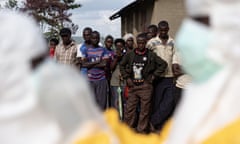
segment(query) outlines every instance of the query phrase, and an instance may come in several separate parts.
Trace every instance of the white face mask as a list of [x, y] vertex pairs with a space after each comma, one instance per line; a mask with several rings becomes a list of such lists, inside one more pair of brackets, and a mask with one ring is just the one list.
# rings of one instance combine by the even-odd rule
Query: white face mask
[[189, 19], [186, 19], [183, 23], [177, 36], [176, 41], [176, 46], [179, 50], [182, 57], [183, 63], [182, 62], [183, 67], [187, 74], [191, 75], [192, 77], [193, 82], [198, 83], [204, 82], [206, 81], [213, 75], [220, 70], [221, 66], [208, 57], [208, 50], [212, 37], [210, 29], [206, 26]]

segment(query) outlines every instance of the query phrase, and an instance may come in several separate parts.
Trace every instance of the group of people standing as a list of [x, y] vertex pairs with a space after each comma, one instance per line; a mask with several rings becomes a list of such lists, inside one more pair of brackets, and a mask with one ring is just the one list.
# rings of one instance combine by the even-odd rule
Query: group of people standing
[[[240, 120], [239, 101], [240, 72], [239, 70], [240, 44], [238, 40], [240, 25], [239, 17], [240, 13], [240, 0], [226, 1], [218, 0], [214, 1], [204, 0], [186, 0], [186, 5], [188, 17], [184, 20], [176, 38], [176, 45], [181, 54], [182, 62], [177, 53], [172, 40], [167, 33], [169, 29], [167, 22], [160, 22], [157, 28], [152, 25], [148, 27], [148, 32], [137, 36], [137, 46], [130, 48], [126, 45], [133, 43], [134, 38], [130, 35], [118, 40], [108, 36], [105, 42], [105, 49], [97, 45], [99, 34], [90, 29], [84, 32], [86, 42], [79, 47], [71, 39], [71, 31], [65, 28], [61, 30], [60, 35], [63, 39], [60, 43], [55, 39], [50, 40], [51, 47], [49, 51], [37, 24], [27, 15], [6, 11], [0, 11], [1, 22], [0, 27], [1, 35], [0, 50], [1, 62], [0, 67], [1, 71], [0, 100], [0, 144], [60, 144], [64, 143], [77, 144], [94, 144], [98, 143], [111, 144], [163, 144], [239, 144]], [[105, 87], [113, 86], [112, 81], [115, 74], [117, 94], [127, 87], [128, 97], [124, 105], [125, 111], [122, 116], [125, 122], [140, 133], [161, 130], [161, 122], [170, 116], [179, 98], [180, 90], [185, 87], [187, 75], [181, 71], [181, 65], [184, 67], [184, 71], [190, 75], [192, 79], [191, 83], [187, 88], [174, 116], [163, 128], [160, 134], [143, 135], [134, 133], [131, 129], [119, 121], [116, 111], [112, 110], [106, 111], [105, 117], [96, 106], [94, 99], [97, 100], [98, 105], [105, 104], [98, 101], [97, 96], [102, 97], [108, 100], [108, 96], [113, 98], [113, 89], [106, 95], [101, 95], [95, 92], [95, 98], [92, 94], [86, 79], [97, 89], [99, 84], [109, 84]], [[118, 100], [122, 96], [118, 96], [110, 105], [121, 106]], [[58, 61], [58, 63], [48, 60], [48, 53]], [[115, 51], [111, 49], [113, 42], [116, 46]], [[79, 67], [84, 75], [80, 75]], [[57, 48], [52, 47], [58, 44]], [[103, 110], [108, 106], [104, 105]], [[94, 56], [98, 54], [102, 57]], [[133, 122], [138, 118], [138, 122]]]
[[[136, 37], [136, 46], [129, 47], [129, 43], [134, 44], [134, 37], [128, 34], [122, 39], [114, 39], [110, 36], [106, 37], [105, 47], [99, 46], [99, 33], [88, 28], [84, 31], [85, 43], [77, 46], [71, 38], [71, 31], [65, 27], [59, 32], [62, 39], [60, 43], [55, 39], [50, 40], [51, 49], [48, 50], [42, 34], [34, 20], [23, 14], [6, 11], [0, 11], [1, 22], [0, 27], [1, 34], [0, 51], [1, 60], [0, 95], [0, 144], [60, 144], [64, 143], [77, 144], [96, 144], [100, 143], [109, 144], [192, 144], [239, 144], [240, 123], [239, 98], [240, 74], [239, 68], [240, 46], [238, 38], [240, 27], [240, 21], [237, 21], [240, 14], [240, 0], [230, 1], [186, 0], [186, 5], [188, 16], [184, 21], [176, 37], [176, 45], [181, 54], [182, 62], [174, 46], [174, 42], [168, 34], [169, 28], [167, 21], [161, 21], [156, 29], [155, 25], [148, 26], [148, 32], [140, 34]], [[137, 134], [119, 120], [117, 111], [109, 110], [102, 114], [94, 101], [104, 110], [110, 105], [117, 107], [119, 114], [128, 125], [138, 132], [143, 133], [153, 132], [161, 130], [161, 133], [148, 135]], [[191, 75], [191, 83], [184, 92], [184, 96], [174, 115], [162, 128], [162, 124], [170, 117], [179, 99], [181, 91], [189, 81], [187, 76], [181, 69], [181, 65], [187, 74]], [[124, 88], [129, 96], [123, 100], [125, 112], [121, 113], [121, 92]], [[107, 95], [100, 95], [99, 85], [103, 85], [111, 91], [101, 90]], [[91, 85], [95, 95], [90, 90], [87, 79]], [[55, 57], [58, 63], [47, 57]], [[118, 95], [111, 95], [114, 91], [113, 86]], [[116, 48], [112, 50], [113, 43]], [[114, 74], [116, 79], [114, 86]], [[112, 101], [107, 100], [110, 96]]]
[[[160, 131], [163, 125], [173, 113], [174, 110], [181, 96], [181, 90], [188, 81], [181, 77], [184, 75], [181, 69], [179, 56], [175, 48], [173, 38], [170, 37], [168, 33], [170, 28], [167, 21], [160, 21], [158, 25], [151, 25], [147, 28], [147, 32], [139, 34], [136, 38], [131, 34], [127, 34], [122, 38], [115, 39], [109, 34], [105, 39], [104, 46], [100, 46], [100, 33], [88, 27], [84, 28], [83, 33], [84, 42], [78, 46], [71, 38], [71, 30], [67, 28], [61, 29], [60, 34], [62, 42], [56, 46], [53, 58], [59, 63], [69, 65], [76, 66], [79, 70], [89, 81], [97, 103], [102, 110], [106, 110], [109, 106], [115, 108], [119, 111], [120, 116], [130, 127], [134, 128], [137, 132], [142, 133], [156, 132]], [[50, 49], [50, 55], [52, 55], [52, 49]], [[53, 38], [50, 42], [54, 42]]]

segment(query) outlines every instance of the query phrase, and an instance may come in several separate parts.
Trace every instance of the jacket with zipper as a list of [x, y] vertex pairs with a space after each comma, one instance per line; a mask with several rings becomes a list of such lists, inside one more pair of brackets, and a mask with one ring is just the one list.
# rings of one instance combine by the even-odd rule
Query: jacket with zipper
[[[154, 53], [147, 49], [147, 63], [143, 70], [143, 78], [144, 80], [149, 82], [152, 83], [152, 76], [157, 77], [161, 77], [166, 70], [167, 66], [167, 64], [163, 59], [159, 57]], [[120, 71], [124, 79], [132, 78], [133, 73], [133, 69], [132, 68], [135, 56], [136, 56], [135, 50], [126, 54], [123, 58], [120, 64]]]

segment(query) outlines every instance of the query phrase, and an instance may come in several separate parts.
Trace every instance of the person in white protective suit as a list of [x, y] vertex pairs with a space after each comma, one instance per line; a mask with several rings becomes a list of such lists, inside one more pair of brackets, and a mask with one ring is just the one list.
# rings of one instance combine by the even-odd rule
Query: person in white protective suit
[[240, 111], [239, 107], [240, 103], [239, 89], [240, 85], [240, 71], [239, 67], [240, 63], [240, 43], [239, 39], [240, 35], [240, 0], [186, 0], [187, 11], [190, 17], [185, 19], [179, 32], [176, 39], [176, 46], [181, 53], [183, 61], [183, 66], [186, 72], [192, 76], [192, 83], [185, 92], [183, 99], [175, 115], [174, 114], [172, 125], [168, 139], [166, 140], [166, 144], [222, 144], [239, 144], [240, 140], [239, 136], [240, 132]]
[[103, 118], [94, 101], [88, 86], [86, 80], [79, 75], [77, 70], [66, 66], [61, 66], [47, 60], [43, 61], [48, 52], [47, 47], [41, 33], [32, 19], [24, 15], [9, 11], [0, 11], [0, 55], [1, 59], [0, 64], [0, 70], [1, 74], [0, 79], [0, 144], [53, 144], [70, 143], [76, 134], [78, 139], [95, 132], [97, 126], [107, 133], [110, 133]]
[[100, 131], [109, 135], [111, 144], [118, 144], [116, 138], [112, 133], [103, 116], [96, 104], [94, 100], [87, 81], [84, 77], [80, 76], [78, 70], [74, 69], [69, 66], [64, 66], [54, 63], [50, 61], [46, 61], [41, 65], [37, 69], [33, 77], [35, 87], [37, 92], [39, 95], [39, 103], [42, 107], [44, 111], [47, 111], [50, 116], [54, 118], [59, 125], [60, 129], [62, 133], [62, 138], [65, 142], [69, 144], [73, 144], [76, 140], [80, 140], [92, 135], [99, 133]]
[[25, 16], [8, 11], [4, 11], [0, 10], [0, 17], [1, 21], [0, 26], [0, 55], [1, 59], [0, 64], [0, 70], [1, 74], [0, 79], [1, 83], [0, 86], [0, 143], [5, 144], [40, 144], [44, 143], [51, 144], [58, 143], [58, 141], [61, 136], [58, 125], [42, 111], [38, 105], [36, 93], [35, 93], [31, 84], [31, 69], [30, 60], [33, 58], [45, 53], [47, 50], [44, 45], [44, 41], [40, 33], [32, 19], [30, 19]]

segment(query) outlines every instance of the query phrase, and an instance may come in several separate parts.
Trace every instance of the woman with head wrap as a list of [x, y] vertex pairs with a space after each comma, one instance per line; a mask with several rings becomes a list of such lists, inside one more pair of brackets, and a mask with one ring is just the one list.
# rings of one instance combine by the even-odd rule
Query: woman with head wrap
[[128, 33], [124, 35], [123, 38], [125, 41], [125, 52], [124, 53], [130, 52], [131, 51], [135, 48], [136, 44], [134, 42], [134, 35], [130, 33]]

